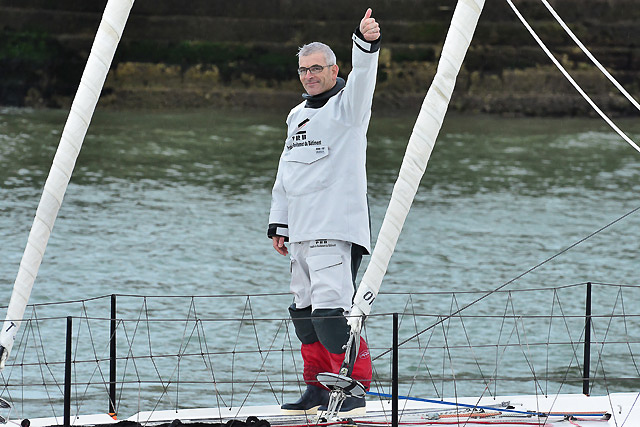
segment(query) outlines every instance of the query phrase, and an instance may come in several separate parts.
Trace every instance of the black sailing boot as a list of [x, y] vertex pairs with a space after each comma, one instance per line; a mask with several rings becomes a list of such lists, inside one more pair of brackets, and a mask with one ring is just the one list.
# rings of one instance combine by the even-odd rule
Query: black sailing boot
[[299, 414], [316, 414], [319, 406], [323, 405], [326, 407], [329, 401], [329, 391], [323, 388], [312, 385], [307, 385], [307, 388], [299, 400], [294, 403], [282, 404], [281, 409], [282, 413], [294, 415]]
[[[357, 397], [351, 396], [346, 398], [341, 407], [337, 415], [342, 417], [346, 416], [355, 415], [361, 415], [366, 413], [366, 406], [365, 397]], [[323, 412], [327, 411], [328, 407], [328, 403], [318, 408], [318, 411]]]

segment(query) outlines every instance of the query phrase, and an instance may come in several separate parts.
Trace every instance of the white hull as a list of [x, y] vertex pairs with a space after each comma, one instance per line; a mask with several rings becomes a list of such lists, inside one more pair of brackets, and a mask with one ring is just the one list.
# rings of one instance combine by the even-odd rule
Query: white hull
[[[544, 397], [532, 395], [486, 397], [480, 399], [472, 397], [444, 399], [448, 402], [456, 402], [463, 405], [490, 407], [495, 405], [496, 411], [484, 409], [485, 417], [469, 417], [470, 412], [466, 406], [460, 407], [458, 416], [453, 405], [404, 400], [399, 400], [399, 423], [414, 423], [418, 422], [422, 425], [449, 425], [458, 423], [462, 425], [473, 425], [473, 420], [492, 425], [527, 426], [525, 425], [567, 426], [567, 414], [576, 414], [572, 424], [584, 427], [593, 426], [623, 426], [634, 427], [640, 425], [640, 406], [635, 403], [640, 397], [640, 393], [613, 393], [605, 396], [587, 396], [579, 394], [567, 394]], [[303, 416], [282, 415], [277, 405], [227, 408], [202, 408], [145, 412], [140, 412], [126, 419], [128, 421], [157, 424], [170, 422], [177, 419], [184, 423], [196, 421], [200, 422], [223, 423], [232, 419], [243, 421], [252, 416], [268, 421], [273, 425], [287, 425], [316, 424], [315, 415]], [[356, 423], [391, 423], [391, 401], [368, 398], [366, 415], [352, 417]], [[123, 419], [115, 420], [106, 414], [96, 414], [71, 417], [71, 425], [115, 424]], [[62, 417], [30, 419], [32, 427], [40, 427], [63, 424]], [[540, 417], [536, 415], [526, 415], [525, 412], [550, 413], [549, 417]], [[511, 409], [501, 411], [507, 401]], [[20, 425], [20, 421], [9, 421], [9, 425]], [[607, 413], [611, 418], [602, 417], [599, 413]], [[489, 416], [493, 412], [502, 414]]]

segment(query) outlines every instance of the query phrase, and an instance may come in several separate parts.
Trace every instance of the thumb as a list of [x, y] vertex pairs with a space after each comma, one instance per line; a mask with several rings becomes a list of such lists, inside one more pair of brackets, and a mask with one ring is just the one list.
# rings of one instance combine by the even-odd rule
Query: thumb
[[367, 11], [366, 11], [363, 19], [367, 19], [371, 17], [372, 13], [372, 9], [370, 8], [368, 8]]

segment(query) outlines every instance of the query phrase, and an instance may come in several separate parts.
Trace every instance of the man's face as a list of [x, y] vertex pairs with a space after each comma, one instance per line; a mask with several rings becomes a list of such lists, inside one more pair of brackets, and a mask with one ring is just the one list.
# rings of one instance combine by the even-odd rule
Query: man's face
[[[313, 74], [308, 70], [304, 75], [300, 75], [300, 79], [303, 86], [307, 93], [312, 96], [320, 94], [330, 89], [335, 85], [338, 72], [338, 65], [331, 65], [333, 66], [323, 68], [321, 72]], [[307, 56], [303, 56], [299, 57], [299, 67], [304, 67], [308, 68], [314, 65], [327, 66], [326, 60], [323, 54], [318, 52]]]

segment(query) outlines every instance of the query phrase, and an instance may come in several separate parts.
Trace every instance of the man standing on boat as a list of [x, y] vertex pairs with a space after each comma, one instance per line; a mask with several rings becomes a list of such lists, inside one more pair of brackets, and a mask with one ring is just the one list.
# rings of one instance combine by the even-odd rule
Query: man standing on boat
[[[330, 393], [315, 379], [318, 373], [327, 372], [338, 373], [344, 358], [350, 329], [345, 317], [350, 311], [355, 288], [355, 279], [363, 254], [369, 254], [371, 249], [366, 174], [366, 138], [375, 86], [380, 42], [380, 28], [369, 8], [352, 36], [352, 69], [346, 82], [339, 77], [335, 54], [326, 44], [314, 42], [303, 46], [298, 52], [299, 64], [298, 73], [305, 92], [303, 102], [291, 110], [286, 121], [288, 130], [273, 189], [268, 234], [276, 251], [291, 258], [291, 291], [294, 295], [294, 303], [288, 308], [297, 334], [302, 344], [301, 351], [304, 363], [303, 377], [308, 387], [297, 402], [282, 405], [282, 410], [291, 413], [314, 413], [326, 409]], [[369, 389], [372, 372], [370, 354], [362, 338], [352, 376]], [[340, 416], [366, 412], [364, 398], [348, 397], [343, 403]]]

